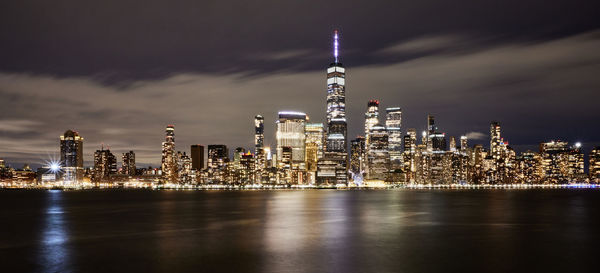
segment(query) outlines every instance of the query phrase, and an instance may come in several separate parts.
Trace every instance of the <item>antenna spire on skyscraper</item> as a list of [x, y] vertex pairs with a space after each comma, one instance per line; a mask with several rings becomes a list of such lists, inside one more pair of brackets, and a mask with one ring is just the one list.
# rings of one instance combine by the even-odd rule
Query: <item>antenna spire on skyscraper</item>
[[338, 47], [339, 43], [338, 39], [339, 39], [338, 31], [336, 28], [334, 31], [334, 41], [333, 45], [334, 47], [334, 51], [335, 63], [338, 63]]

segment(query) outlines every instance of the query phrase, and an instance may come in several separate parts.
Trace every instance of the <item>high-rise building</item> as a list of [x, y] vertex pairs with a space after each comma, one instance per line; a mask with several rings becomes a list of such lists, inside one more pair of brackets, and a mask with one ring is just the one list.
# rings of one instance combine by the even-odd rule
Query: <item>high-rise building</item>
[[282, 160], [283, 147], [291, 147], [292, 156], [291, 160], [293, 165], [297, 165], [304, 170], [305, 153], [306, 137], [305, 133], [306, 115], [305, 113], [297, 112], [285, 111], [283, 112], [279, 112], [279, 118], [276, 125], [277, 130], [276, 134], [277, 146], [277, 158]]
[[435, 119], [433, 115], [429, 114], [427, 117], [427, 126], [428, 130], [424, 134], [427, 151], [431, 152], [434, 151], [438, 152], [442, 151], [446, 151], [446, 141], [444, 133], [438, 132], [438, 128], [435, 124]]
[[323, 157], [325, 143], [324, 142], [325, 129], [323, 123], [307, 123], [305, 127], [305, 141], [306, 145], [305, 148], [305, 152], [306, 168], [308, 172], [317, 172], [317, 167], [318, 159]]
[[255, 155], [253, 159], [256, 165], [252, 168], [255, 169], [256, 175], [255, 182], [261, 182], [264, 172], [267, 167], [267, 165], [264, 148], [264, 117], [261, 115], [256, 115], [254, 120], [255, 124], [255, 137], [254, 141], [255, 147], [254, 151]]
[[468, 147], [468, 140], [467, 136], [464, 135], [460, 137], [460, 150], [465, 152]]
[[492, 157], [496, 160], [500, 159], [502, 152], [502, 148], [503, 141], [501, 137], [501, 128], [499, 123], [495, 121], [492, 121], [490, 127], [490, 152]]
[[167, 125], [165, 132], [165, 140], [162, 144], [162, 155], [161, 166], [163, 178], [166, 181], [170, 183], [176, 183], [178, 178], [177, 169], [178, 168], [175, 148], [174, 129], [174, 125]]
[[339, 61], [338, 47], [339, 45], [339, 34], [336, 29], [334, 32], [334, 62], [330, 64], [327, 70], [327, 113], [326, 117], [327, 123], [327, 129], [325, 153], [319, 164], [323, 164], [321, 167], [317, 166], [317, 184], [347, 184], [347, 126], [345, 106], [346, 102], [345, 89], [345, 69]]
[[450, 151], [455, 152], [456, 152], [457, 149], [456, 144], [456, 140], [454, 136], [451, 136], [450, 139]]
[[363, 173], [365, 169], [366, 158], [365, 160], [366, 153], [365, 142], [365, 138], [359, 135], [357, 138], [351, 141], [350, 158], [350, 165], [349, 169], [352, 175], [352, 179], [356, 182], [361, 182], [363, 179]]
[[416, 138], [417, 134], [415, 128], [409, 128], [406, 135], [404, 137], [404, 150], [403, 154], [404, 160], [404, 169], [407, 176], [407, 180], [413, 182], [415, 177], [416, 167], [416, 163], [415, 158], [417, 150], [417, 142]]
[[84, 172], [83, 167], [83, 138], [76, 132], [71, 130], [67, 130], [60, 138], [61, 157], [60, 158], [61, 163], [63, 172], [63, 181], [66, 183], [75, 183], [81, 181]]
[[402, 139], [401, 122], [402, 112], [400, 107], [391, 107], [386, 109], [386, 118], [385, 125], [388, 132], [389, 146], [388, 148], [390, 157], [390, 169], [402, 169]]
[[106, 149], [106, 151], [103, 146], [101, 150], [97, 150], [94, 154], [94, 169], [93, 173], [92, 180], [96, 182], [102, 182], [107, 180], [111, 174], [117, 174], [117, 162], [116, 157], [112, 154], [110, 150]]
[[227, 178], [227, 168], [229, 160], [229, 151], [226, 145], [208, 145], [208, 165], [207, 163], [208, 170], [209, 180], [215, 183], [222, 183], [226, 182]]
[[255, 182], [255, 166], [256, 168], [255, 156], [249, 151], [246, 153], [241, 155], [239, 171], [240, 173], [238, 182], [241, 184], [254, 184]]
[[126, 175], [132, 176], [136, 175], [136, 165], [135, 154], [132, 150], [128, 152], [122, 154], [122, 173]]
[[192, 165], [191, 158], [184, 152], [179, 151], [176, 153], [177, 173], [178, 177], [177, 178], [177, 183], [182, 184], [189, 184], [195, 182], [195, 172], [192, 171]]
[[375, 124], [371, 129], [369, 133], [370, 139], [369, 145], [367, 149], [367, 178], [370, 180], [387, 180], [390, 168], [390, 160], [388, 148], [389, 148], [389, 138], [388, 133], [385, 127], [379, 124]]
[[597, 146], [590, 151], [589, 158], [589, 174], [591, 179], [595, 182], [600, 182], [600, 146]]
[[369, 138], [368, 136], [370, 132], [372, 127], [379, 123], [379, 101], [377, 100], [370, 100], [367, 105], [367, 110], [365, 114], [365, 133], [366, 143], [368, 146], [369, 142]]
[[543, 178], [548, 182], [553, 183], [568, 183], [568, 153], [569, 151], [568, 142], [564, 142], [559, 140], [560, 141], [552, 141], [540, 144], [540, 154], [541, 154]]
[[204, 147], [203, 145], [195, 144], [196, 145], [191, 145], [191, 153], [190, 155], [192, 163], [192, 169], [197, 170], [195, 171], [200, 171], [205, 168], [204, 167]]
[[579, 182], [583, 181], [585, 179], [584, 158], [584, 154], [581, 147], [581, 143], [577, 142], [575, 145], [571, 146], [568, 152], [567, 159], [568, 163], [567, 170], [567, 174], [569, 179]]

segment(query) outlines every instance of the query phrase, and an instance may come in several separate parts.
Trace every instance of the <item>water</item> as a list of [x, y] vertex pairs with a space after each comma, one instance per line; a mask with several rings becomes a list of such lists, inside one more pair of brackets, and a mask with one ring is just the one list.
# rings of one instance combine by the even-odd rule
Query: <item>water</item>
[[320, 190], [294, 191], [161, 191], [141, 190], [64, 191], [0, 190], [0, 271], [5, 272], [464, 272], [597, 272], [600, 262], [597, 258], [600, 247], [600, 191], [596, 190], [392, 190], [350, 191]]

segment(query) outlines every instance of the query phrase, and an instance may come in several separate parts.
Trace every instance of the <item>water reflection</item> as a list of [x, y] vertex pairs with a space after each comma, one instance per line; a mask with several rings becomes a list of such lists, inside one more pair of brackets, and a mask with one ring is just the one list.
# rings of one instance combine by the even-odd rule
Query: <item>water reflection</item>
[[67, 265], [68, 263], [69, 251], [66, 245], [69, 236], [62, 206], [63, 192], [56, 190], [48, 191], [47, 204], [44, 221], [44, 227], [42, 231], [41, 249], [40, 254], [41, 256], [39, 260], [41, 263], [43, 272], [69, 272]]

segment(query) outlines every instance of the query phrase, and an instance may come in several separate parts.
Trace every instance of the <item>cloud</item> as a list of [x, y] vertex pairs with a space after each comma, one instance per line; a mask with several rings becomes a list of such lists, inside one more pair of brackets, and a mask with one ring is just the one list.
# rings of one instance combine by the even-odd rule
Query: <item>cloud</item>
[[[76, 129], [85, 139], [85, 158], [89, 166], [94, 150], [107, 143], [116, 154], [134, 149], [138, 163], [157, 166], [160, 161], [160, 148], [166, 124], [175, 124], [176, 150], [188, 151], [191, 144], [226, 144], [232, 148], [239, 146], [251, 148], [253, 144], [253, 118], [257, 113], [265, 116], [266, 143], [274, 146], [274, 123], [279, 110], [299, 110], [307, 113], [313, 122], [322, 122], [325, 115], [326, 93], [325, 70], [299, 72], [283, 71], [247, 77], [244, 73], [222, 74], [180, 73], [156, 80], [135, 80], [125, 86], [112, 86], [98, 82], [95, 77], [69, 77], [16, 73], [0, 73], [1, 128], [8, 128], [0, 138], [2, 156], [17, 162], [29, 161], [36, 154], [54, 153], [58, 151], [58, 136], [68, 129]], [[575, 139], [588, 143], [599, 142], [600, 129], [590, 126], [600, 119], [597, 109], [600, 63], [600, 38], [597, 31], [546, 41], [500, 44], [457, 52], [433, 51], [412, 60], [383, 65], [347, 66], [347, 106], [350, 137], [362, 133], [367, 100], [374, 98], [381, 99], [382, 107], [401, 106], [403, 110], [403, 128], [425, 129], [425, 116], [429, 113], [436, 115], [436, 125], [449, 136], [461, 136], [466, 130], [472, 140], [483, 140], [491, 120], [500, 120], [505, 140], [516, 145], [531, 145], [547, 139]], [[445, 41], [432, 37], [429, 41]], [[440, 46], [444, 42], [429, 42]]]
[[480, 132], [468, 132], [465, 136], [470, 140], [483, 140], [489, 137], [488, 135]]
[[306, 57], [312, 54], [314, 54], [314, 51], [307, 49], [294, 49], [296, 50], [291, 50], [275, 52], [266, 53], [254, 55], [250, 58], [258, 60], [277, 61], [287, 60]]
[[401, 42], [379, 50], [373, 53], [380, 55], [396, 54], [409, 53], [421, 53], [430, 51], [443, 50], [452, 48], [464, 45], [466, 41], [463, 37], [456, 35], [428, 35]]
[[18, 119], [14, 119], [12, 120], [0, 120], [0, 131], [8, 132], [13, 133], [19, 133], [31, 131], [36, 129], [34, 127], [40, 123], [35, 121], [29, 120]]

